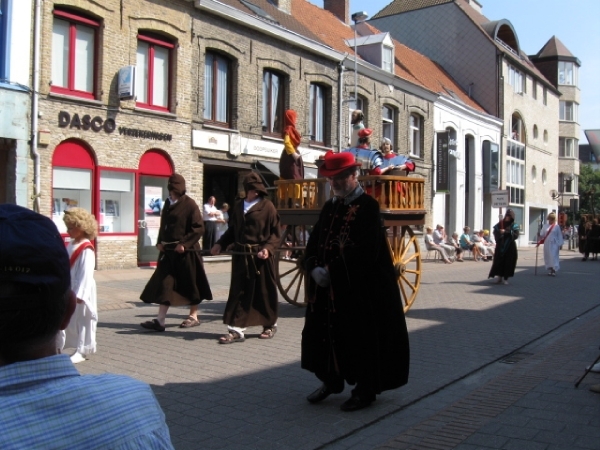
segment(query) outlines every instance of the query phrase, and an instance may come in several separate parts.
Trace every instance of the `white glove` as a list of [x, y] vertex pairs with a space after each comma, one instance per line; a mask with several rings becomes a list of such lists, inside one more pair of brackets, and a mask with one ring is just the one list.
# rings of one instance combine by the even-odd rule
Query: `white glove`
[[312, 270], [311, 275], [312, 277], [315, 281], [320, 287], [328, 287], [330, 284], [330, 278], [329, 273], [326, 268], [321, 267], [317, 267]]

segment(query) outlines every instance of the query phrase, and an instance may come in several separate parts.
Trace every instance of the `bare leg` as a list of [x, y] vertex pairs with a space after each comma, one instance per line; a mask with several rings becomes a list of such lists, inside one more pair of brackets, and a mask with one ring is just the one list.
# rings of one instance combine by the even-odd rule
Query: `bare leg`
[[160, 304], [159, 307], [158, 316], [157, 314], [157, 319], [161, 326], [165, 326], [166, 317], [168, 309], [169, 309], [169, 305], [164, 304]]
[[194, 318], [194, 319], [198, 320], [198, 305], [191, 305], [190, 307], [190, 311], [189, 316]]

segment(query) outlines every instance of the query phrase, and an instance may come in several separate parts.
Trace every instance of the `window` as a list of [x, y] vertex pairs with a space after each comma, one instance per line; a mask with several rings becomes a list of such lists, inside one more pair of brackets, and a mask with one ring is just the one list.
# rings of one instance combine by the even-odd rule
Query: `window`
[[10, 0], [0, 0], [0, 82], [3, 81], [8, 80], [9, 76], [8, 72], [9, 64], [8, 65], [10, 48], [9, 41], [8, 28], [10, 13]]
[[409, 142], [410, 154], [417, 157], [421, 157], [422, 155], [421, 148], [422, 150], [422, 145], [421, 132], [423, 125], [423, 121], [422, 117], [416, 114], [411, 114], [409, 120]]
[[525, 77], [523, 73], [513, 67], [514, 66], [508, 65], [509, 73], [509, 84], [512, 86], [515, 93], [523, 93], [524, 91]]
[[100, 212], [98, 221], [101, 232], [108, 233], [131, 233], [135, 231], [134, 226], [135, 220], [135, 210], [134, 173], [128, 172], [105, 170], [100, 170]]
[[545, 85], [543, 88], [543, 104], [546, 105], [547, 105], [547, 88]]
[[534, 184], [537, 180], [537, 169], [535, 165], [533, 165], [531, 169], [531, 175], [532, 181]]
[[559, 140], [559, 157], [578, 158], [578, 144], [576, 139], [572, 138], [565, 138], [561, 137]]
[[539, 131], [537, 125], [534, 125], [533, 130], [533, 136], [535, 140], [537, 140], [539, 136]]
[[558, 184], [560, 192], [564, 193], [573, 194], [578, 194], [578, 176], [574, 174], [561, 173], [558, 174], [559, 176]]
[[285, 105], [285, 77], [272, 71], [265, 70], [263, 76], [263, 89], [262, 112], [262, 128], [263, 132], [273, 134], [281, 134], [283, 125], [282, 121]]
[[309, 129], [310, 141], [323, 144], [325, 143], [325, 112], [326, 90], [324, 86], [312, 83], [310, 87], [309, 124]]
[[577, 66], [574, 62], [569, 62], [559, 61], [558, 66], [558, 84], [565, 85], [577, 85]]
[[382, 132], [381, 136], [389, 139], [392, 143], [392, 148], [396, 149], [395, 142], [395, 131], [394, 127], [395, 121], [395, 111], [392, 107], [383, 105], [382, 110]]
[[205, 56], [205, 73], [204, 96], [204, 119], [229, 126], [230, 122], [230, 73], [231, 64], [229, 59], [215, 53], [207, 52]]
[[54, 14], [52, 34], [52, 46], [51, 91], [57, 93], [77, 96], [91, 99], [95, 98], [95, 71], [96, 63], [95, 59], [97, 38], [100, 22], [80, 15], [60, 10], [54, 10]]
[[510, 192], [510, 203], [515, 204], [524, 205], [525, 179], [525, 147], [522, 143], [508, 140], [507, 145], [506, 172], [507, 188]]
[[393, 73], [394, 73], [393, 56], [393, 48], [385, 46], [383, 46], [382, 53], [383, 51], [382, 58], [382, 69], [388, 72]]
[[136, 92], [137, 100], [136, 105], [144, 108], [167, 112], [170, 108], [170, 95], [171, 53], [175, 46], [161, 37], [154, 36], [147, 34], [138, 34], [137, 59], [136, 82]]
[[537, 99], [537, 80], [533, 79], [532, 82], [532, 95], [533, 99]]
[[[352, 115], [355, 110], [359, 110], [362, 111], [364, 116], [363, 123], [367, 123], [367, 119], [368, 105], [366, 99], [359, 96], [356, 100], [353, 98], [348, 101], [348, 106], [347, 133], [347, 140], [348, 146], [357, 145], [356, 140], [358, 139], [357, 134], [353, 133]], [[355, 94], [352, 94], [353, 97]]]
[[560, 110], [559, 119], [562, 121], [570, 121], [577, 122], [577, 103], [570, 101], [560, 101]]

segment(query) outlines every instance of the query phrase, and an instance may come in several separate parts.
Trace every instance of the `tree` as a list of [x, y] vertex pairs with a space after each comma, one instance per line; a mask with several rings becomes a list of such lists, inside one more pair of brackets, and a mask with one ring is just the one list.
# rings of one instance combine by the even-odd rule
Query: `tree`
[[594, 171], [590, 164], [582, 164], [580, 167], [578, 190], [580, 198], [579, 214], [595, 214], [600, 206], [600, 172]]

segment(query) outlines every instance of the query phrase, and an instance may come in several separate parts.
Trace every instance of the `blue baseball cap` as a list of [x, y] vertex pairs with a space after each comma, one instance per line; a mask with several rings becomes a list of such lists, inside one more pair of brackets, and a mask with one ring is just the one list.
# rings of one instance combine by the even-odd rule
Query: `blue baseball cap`
[[20, 283], [38, 287], [49, 293], [65, 293], [70, 287], [70, 264], [65, 245], [55, 224], [49, 218], [22, 207], [10, 204], [0, 204], [0, 284], [7, 282]]

